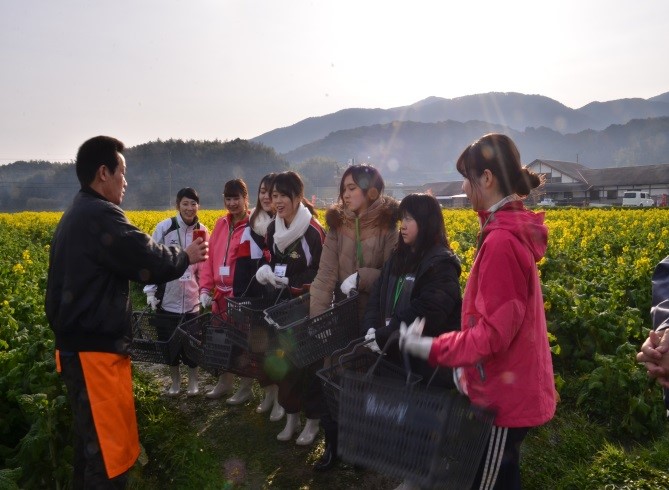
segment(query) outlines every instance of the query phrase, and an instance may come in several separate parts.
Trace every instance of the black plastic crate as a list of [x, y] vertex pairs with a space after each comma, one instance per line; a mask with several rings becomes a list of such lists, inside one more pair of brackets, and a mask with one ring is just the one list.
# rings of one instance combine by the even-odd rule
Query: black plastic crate
[[367, 374], [384, 378], [397, 380], [399, 382], [407, 382], [413, 386], [421, 381], [423, 377], [412, 373], [407, 376], [405, 369], [384, 359], [379, 355], [366, 348], [363, 343], [354, 346], [352, 352], [346, 353], [333, 360], [331, 366], [321, 369], [316, 373], [322, 382], [323, 390], [330, 414], [334, 420], [338, 420], [339, 408], [339, 401], [342, 389], [342, 378], [345, 371], [361, 374]]
[[181, 347], [181, 338], [177, 327], [183, 321], [183, 316], [168, 315], [157, 312], [146, 310], [132, 312], [133, 338], [130, 348], [130, 355], [133, 361], [161, 364], [172, 364], [179, 354]]
[[467, 397], [451, 391], [433, 390], [418, 386], [408, 386], [402, 382], [344, 371], [342, 379], [342, 388], [339, 406], [339, 425], [338, 452], [344, 461], [378, 471], [389, 476], [404, 479], [421, 488], [458, 489], [471, 488], [491, 431], [494, 414], [471, 404]]
[[223, 371], [229, 371], [233, 364], [233, 360], [236, 354], [243, 352], [246, 345], [246, 340], [243, 334], [220, 316], [214, 314], [208, 313], [209, 319], [205, 322], [204, 327], [202, 341], [203, 359], [201, 367], [212, 374], [217, 374]]
[[272, 326], [269, 325], [265, 318], [264, 310], [275, 305], [275, 301], [270, 298], [247, 298], [243, 297], [233, 298], [227, 298], [227, 306], [228, 318], [231, 324], [245, 335], [247, 343], [247, 350], [253, 353], [264, 353], [276, 349], [277, 343], [275, 332]]
[[204, 347], [203, 340], [205, 336], [206, 329], [211, 325], [211, 313], [205, 313], [182, 323], [178, 328], [180, 335], [181, 343], [181, 347], [184, 355], [200, 367], [204, 362]]
[[345, 346], [352, 340], [358, 336], [358, 295], [355, 291], [350, 297], [344, 297], [338, 296], [332, 307], [316, 317], [309, 318], [310, 295], [308, 293], [265, 310], [265, 316], [270, 324], [276, 328], [279, 345], [293, 364], [298, 367], [305, 367], [331, 354], [336, 350]]

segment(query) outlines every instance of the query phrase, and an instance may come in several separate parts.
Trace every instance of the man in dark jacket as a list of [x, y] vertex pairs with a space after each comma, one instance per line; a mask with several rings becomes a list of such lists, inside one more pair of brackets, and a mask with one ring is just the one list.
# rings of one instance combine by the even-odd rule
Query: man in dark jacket
[[139, 444], [132, 388], [129, 348], [132, 338], [129, 280], [146, 284], [166, 282], [180, 277], [190, 264], [206, 260], [207, 244], [200, 238], [185, 249], [160, 245], [129, 222], [120, 207], [127, 184], [123, 143], [111, 137], [99, 136], [86, 141], [79, 149], [76, 161], [76, 171], [81, 188], [56, 228], [51, 244], [45, 311], [56, 339], [56, 363], [65, 383], [74, 418], [75, 447], [74, 488], [124, 488], [127, 482], [127, 472], [139, 456]]

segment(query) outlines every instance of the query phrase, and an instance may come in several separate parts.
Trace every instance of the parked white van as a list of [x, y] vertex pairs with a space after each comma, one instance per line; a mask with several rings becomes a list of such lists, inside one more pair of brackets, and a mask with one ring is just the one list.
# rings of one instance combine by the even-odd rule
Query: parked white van
[[651, 198], [649, 193], [640, 191], [625, 191], [623, 195], [622, 206], [637, 207], [651, 207], [655, 205], [654, 200]]

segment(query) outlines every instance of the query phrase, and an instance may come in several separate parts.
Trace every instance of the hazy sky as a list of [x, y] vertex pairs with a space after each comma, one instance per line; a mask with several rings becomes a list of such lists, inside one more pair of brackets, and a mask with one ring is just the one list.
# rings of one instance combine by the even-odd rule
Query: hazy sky
[[545, 95], [575, 109], [590, 102], [635, 97], [648, 98], [669, 91], [669, 0], [452, 1], [338, 0], [0, 0], [0, 163], [34, 159], [71, 161], [83, 140], [100, 133], [117, 137], [130, 146], [158, 139], [216, 139], [251, 138], [298, 121], [352, 107], [387, 108], [408, 105], [430, 96], [449, 98], [494, 91]]

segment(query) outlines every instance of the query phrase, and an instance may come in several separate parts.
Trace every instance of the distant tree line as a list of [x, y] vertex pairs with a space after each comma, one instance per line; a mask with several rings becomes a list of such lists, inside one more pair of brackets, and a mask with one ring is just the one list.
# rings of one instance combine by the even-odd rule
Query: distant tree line
[[[289, 169], [288, 161], [276, 153], [272, 148], [245, 140], [237, 139], [230, 141], [184, 141], [180, 140], [156, 141], [129, 148], [124, 152], [128, 166], [127, 175], [129, 183], [122, 207], [126, 209], [165, 209], [173, 207], [176, 193], [181, 187], [194, 187], [200, 193], [202, 208], [219, 209], [223, 207], [222, 193], [225, 182], [234, 178], [243, 178], [249, 186], [250, 198], [254, 200], [260, 178], [270, 172], [279, 172]], [[18, 162], [0, 167], [0, 210], [8, 212], [27, 210], [62, 210], [66, 208], [79, 188], [73, 162], [63, 164], [40, 161]]]

